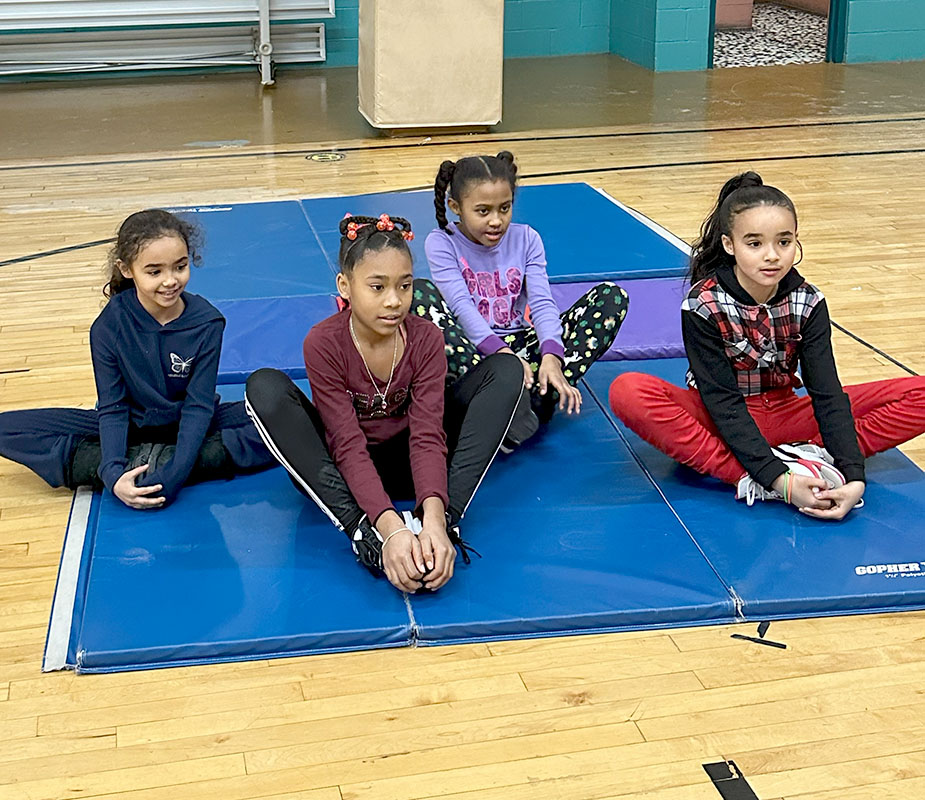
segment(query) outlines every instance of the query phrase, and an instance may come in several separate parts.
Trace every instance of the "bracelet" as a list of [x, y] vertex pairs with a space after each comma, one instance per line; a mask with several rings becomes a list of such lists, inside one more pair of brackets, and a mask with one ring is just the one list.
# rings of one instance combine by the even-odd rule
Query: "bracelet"
[[383, 540], [382, 549], [384, 552], [385, 547], [393, 536], [402, 531], [407, 531], [413, 534], [413, 532], [406, 526], [401, 526], [393, 531]]
[[786, 503], [790, 504], [791, 502], [792, 489], [793, 475], [792, 471], [788, 470], [787, 477], [784, 489], [784, 499]]

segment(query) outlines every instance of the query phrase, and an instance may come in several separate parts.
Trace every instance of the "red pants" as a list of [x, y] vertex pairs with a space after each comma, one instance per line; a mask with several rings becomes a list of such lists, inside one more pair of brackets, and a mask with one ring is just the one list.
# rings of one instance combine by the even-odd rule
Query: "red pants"
[[[609, 391], [609, 402], [616, 415], [641, 438], [682, 464], [734, 485], [746, 472], [719, 434], [696, 389], [682, 388], [657, 377], [640, 373], [625, 373], [614, 379]], [[925, 432], [925, 375], [879, 381], [844, 387], [850, 401], [860, 448], [865, 457], [891, 448]], [[747, 407], [762, 434], [772, 446], [793, 441], [809, 441], [821, 445], [822, 441], [809, 396], [798, 396], [789, 389], [779, 389], [746, 398]]]

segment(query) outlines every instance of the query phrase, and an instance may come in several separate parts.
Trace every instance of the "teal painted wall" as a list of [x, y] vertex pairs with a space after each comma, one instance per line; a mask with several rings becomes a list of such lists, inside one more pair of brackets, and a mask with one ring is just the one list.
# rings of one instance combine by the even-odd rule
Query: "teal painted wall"
[[[505, 0], [504, 17], [504, 43], [505, 57], [535, 57], [609, 52], [610, 48], [610, 14], [611, 0]], [[336, 0], [336, 17], [325, 21], [326, 28], [327, 66], [349, 66], [358, 63], [358, 0]]]
[[[710, 0], [657, 0], [656, 17], [655, 60], [654, 69], [658, 71], [702, 70], [708, 68], [709, 43], [708, 39], [712, 28], [710, 18], [711, 5]], [[620, 0], [613, 0], [615, 5]]]
[[655, 65], [656, 39], [657, 0], [613, 0], [610, 17], [610, 52], [617, 54], [635, 63], [654, 69]]
[[708, 67], [711, 0], [612, 0], [610, 19], [610, 51], [636, 63], [658, 71], [700, 70]]
[[925, 59], [925, 0], [849, 0], [847, 12], [847, 34], [845, 60], [851, 63], [878, 61], [896, 61]]
[[[710, 27], [710, 0], [505, 0], [505, 57], [529, 57], [610, 52], [657, 71], [698, 70], [708, 68], [708, 39]], [[845, 60], [852, 63], [925, 59], [925, 0], [847, 0], [847, 35]], [[325, 20], [328, 58], [327, 64], [333, 66], [355, 65], [357, 61], [358, 0], [336, 0], [336, 18]]]

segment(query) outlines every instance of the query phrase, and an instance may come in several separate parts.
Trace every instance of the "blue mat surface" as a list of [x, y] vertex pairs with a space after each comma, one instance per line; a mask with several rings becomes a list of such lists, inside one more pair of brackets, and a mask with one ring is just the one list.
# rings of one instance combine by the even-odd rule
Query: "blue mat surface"
[[[404, 596], [356, 564], [348, 543], [315, 506], [295, 490], [282, 470], [185, 488], [176, 504], [161, 512], [142, 514], [129, 510], [108, 494], [95, 497], [77, 614], [71, 664], [82, 671], [105, 671], [425, 643], [433, 643], [733, 621], [733, 604], [728, 593], [619, 439], [603, 412], [590, 401], [580, 417], [555, 419], [547, 433], [512, 457], [500, 457], [487, 476], [464, 521], [464, 535], [485, 556], [468, 566], [458, 562], [457, 574], [448, 586], [432, 595]], [[559, 468], [568, 462], [570, 481], [562, 482]]]
[[182, 216], [195, 222], [203, 231], [202, 267], [193, 271], [189, 290], [200, 294], [213, 302], [240, 298], [288, 296], [304, 294], [330, 294], [333, 290], [333, 275], [298, 201], [275, 201], [271, 202], [189, 207], [177, 210]]
[[[514, 207], [514, 221], [530, 224], [540, 233], [546, 249], [549, 278], [554, 284], [608, 278], [616, 279], [683, 276], [689, 263], [686, 245], [660, 226], [634, 213], [605, 194], [584, 183], [518, 186]], [[404, 193], [385, 193], [303, 200], [302, 204], [329, 262], [335, 270], [340, 239], [338, 226], [345, 213], [377, 216], [384, 212], [409, 219], [417, 236], [412, 243], [416, 275], [429, 276], [424, 249], [425, 236], [436, 227], [433, 191], [426, 190]], [[585, 234], [588, 224], [606, 230], [609, 241], [620, 243], [618, 247], [601, 249], [599, 237]], [[566, 223], [566, 219], [580, 221], [576, 224]]]
[[534, 438], [490, 473], [465, 519], [464, 536], [485, 556], [468, 567], [460, 566], [454, 579], [437, 593], [413, 597], [412, 606], [420, 645], [570, 633], [701, 624], [733, 621], [733, 606], [728, 592], [628, 452], [602, 411], [588, 397], [579, 417], [556, 416], [548, 431]]
[[[384, 211], [408, 218], [417, 234], [412, 244], [417, 276], [429, 276], [424, 250], [426, 235], [436, 226], [432, 191], [415, 191], [285, 201], [189, 207], [174, 209], [203, 229], [205, 243], [202, 252], [202, 268], [194, 271], [190, 289], [214, 301], [333, 293], [340, 239], [337, 226], [345, 213], [378, 215]], [[560, 283], [606, 278], [619, 279], [682, 276], [687, 268], [687, 246], [667, 231], [584, 183], [519, 187], [514, 220], [531, 224], [541, 233], [546, 246], [550, 280]], [[563, 222], [565, 211], [570, 219], [593, 220], [595, 225], [602, 226], [619, 246], [610, 254], [599, 247], [599, 239]]]
[[[631, 446], [694, 538], [741, 602], [741, 612], [747, 620], [925, 608], [925, 537], [916, 521], [925, 517], [925, 473], [896, 449], [868, 459], [865, 505], [838, 522], [815, 520], [778, 501], [759, 502], [751, 507], [735, 500], [733, 488], [677, 464], [619, 424]], [[588, 382], [596, 396], [605, 403], [610, 382], [620, 372], [643, 371], [682, 385], [687, 362], [681, 358], [646, 362], [601, 364], [589, 373]]]
[[271, 655], [327, 652], [408, 645], [412, 630], [403, 597], [354, 563], [348, 542], [315, 507], [294, 489], [284, 471], [279, 468], [255, 475], [185, 488], [175, 505], [161, 513], [132, 512], [109, 493], [94, 498], [98, 508], [90, 534], [92, 554], [86, 573], [82, 613], [76, 641], [71, 647], [79, 671], [90, 672], [261, 658]]
[[226, 319], [222, 350], [219, 365], [218, 384], [242, 383], [254, 371], [262, 367], [276, 368], [293, 377], [305, 376], [305, 369], [302, 348], [303, 339], [313, 325], [334, 313], [338, 308], [333, 294], [264, 298], [219, 301], [215, 303]]

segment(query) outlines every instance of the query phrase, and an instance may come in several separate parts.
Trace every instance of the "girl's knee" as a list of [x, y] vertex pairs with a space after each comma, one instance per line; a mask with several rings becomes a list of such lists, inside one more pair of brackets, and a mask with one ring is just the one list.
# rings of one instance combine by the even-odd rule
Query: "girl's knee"
[[596, 299], [599, 305], [603, 307], [610, 308], [625, 309], [629, 303], [629, 297], [626, 291], [616, 283], [607, 281], [599, 284], [594, 288]]
[[414, 278], [412, 287], [416, 298], [419, 294], [428, 295], [432, 297], [439, 297], [440, 294], [434, 283], [428, 279], [424, 278]]
[[512, 392], [518, 392], [522, 389], [524, 380], [524, 371], [520, 359], [512, 353], [499, 352], [481, 360], [480, 364], [486, 365], [483, 367], [490, 370], [494, 378], [510, 388]]
[[610, 406], [616, 414], [621, 415], [630, 409], [638, 406], [650, 391], [658, 385], [659, 379], [644, 373], [628, 372], [617, 376], [610, 385], [608, 396]]
[[292, 383], [291, 379], [281, 371], [270, 368], [261, 368], [253, 373], [246, 379], [245, 396], [248, 405], [254, 410], [259, 412], [269, 410], [276, 406], [287, 393]]

